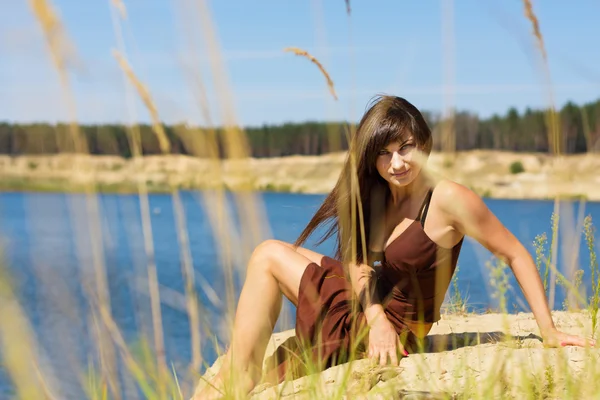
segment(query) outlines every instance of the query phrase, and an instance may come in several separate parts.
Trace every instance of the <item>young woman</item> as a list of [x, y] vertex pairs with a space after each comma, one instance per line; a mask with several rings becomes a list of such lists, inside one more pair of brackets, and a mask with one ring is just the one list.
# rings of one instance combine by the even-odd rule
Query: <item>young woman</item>
[[[350, 151], [337, 184], [294, 244], [273, 240], [266, 241], [256, 248], [250, 259], [235, 318], [232, 342], [219, 373], [194, 399], [218, 398], [229, 376], [235, 377], [235, 385], [248, 393], [260, 381], [265, 350], [281, 308], [283, 294], [297, 306], [296, 334], [305, 349], [312, 353], [314, 361], [320, 369], [346, 361], [357, 348], [363, 345], [369, 356], [381, 364], [398, 364], [399, 356], [407, 356], [417, 338], [426, 336], [434, 322], [438, 321], [440, 308], [455, 268], [464, 236], [470, 235], [494, 254], [508, 263], [521, 287], [534, 315], [546, 346], [595, 345], [582, 338], [565, 334], [555, 328], [539, 275], [530, 254], [490, 211], [480, 197], [465, 187], [448, 180], [434, 182], [422, 171], [432, 146], [431, 132], [420, 112], [403, 98], [382, 95], [374, 101], [363, 117], [352, 140]], [[325, 238], [336, 234], [337, 250], [335, 259], [300, 247], [316, 228], [331, 222]], [[279, 370], [280, 378], [285, 376], [287, 366], [284, 362]]]

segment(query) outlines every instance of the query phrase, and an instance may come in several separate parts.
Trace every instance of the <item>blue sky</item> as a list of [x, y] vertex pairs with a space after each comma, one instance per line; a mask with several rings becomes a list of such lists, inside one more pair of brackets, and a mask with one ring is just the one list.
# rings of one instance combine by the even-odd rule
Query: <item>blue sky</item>
[[[269, 1], [212, 1], [208, 4], [222, 64], [212, 68], [213, 54], [204, 44], [206, 24], [200, 11], [189, 7], [193, 0], [123, 0], [128, 16], [121, 21], [126, 57], [152, 94], [162, 119], [167, 123], [180, 122], [207, 123], [201, 111], [196, 83], [200, 78], [205, 86], [211, 122], [219, 124], [227, 117], [243, 125], [313, 120], [358, 120], [372, 95], [384, 92], [405, 97], [423, 110], [441, 111], [450, 106], [470, 110], [486, 117], [494, 113], [505, 113], [508, 108], [543, 107], [550, 103], [538, 52], [520, 0], [351, 1], [352, 13], [348, 18], [344, 0]], [[77, 62], [69, 74], [76, 103], [75, 118], [83, 123], [148, 121], [148, 115], [138, 98], [129, 102], [123, 78], [111, 51], [119, 47], [110, 0], [54, 0], [74, 48]], [[26, 1], [4, 0], [0, 17], [0, 121], [67, 121], [70, 114], [40, 30]], [[569, 100], [579, 103], [600, 99], [600, 2], [593, 0], [566, 2], [562, 0], [533, 1], [546, 43], [555, 102], [560, 106]], [[307, 60], [282, 51], [287, 46], [301, 47], [316, 56], [325, 66], [333, 80], [340, 100], [334, 102], [318, 69]]]

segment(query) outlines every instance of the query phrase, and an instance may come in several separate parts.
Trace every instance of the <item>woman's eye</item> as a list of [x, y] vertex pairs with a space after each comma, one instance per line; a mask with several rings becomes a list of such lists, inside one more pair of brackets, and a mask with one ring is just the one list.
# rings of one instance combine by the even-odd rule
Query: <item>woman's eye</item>
[[380, 150], [378, 154], [380, 155], [384, 155], [388, 154], [388, 151], [386, 150]]

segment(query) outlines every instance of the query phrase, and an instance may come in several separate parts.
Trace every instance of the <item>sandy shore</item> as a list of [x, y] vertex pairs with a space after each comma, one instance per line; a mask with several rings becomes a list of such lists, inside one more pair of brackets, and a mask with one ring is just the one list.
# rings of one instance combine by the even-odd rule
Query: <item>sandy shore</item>
[[[334, 153], [321, 156], [294, 156], [278, 158], [214, 161], [185, 156], [149, 156], [134, 160], [108, 156], [79, 156], [65, 155], [13, 157], [0, 155], [0, 190], [29, 190], [80, 191], [90, 182], [100, 191], [138, 191], [138, 182], [144, 182], [150, 191], [167, 191], [173, 186], [183, 189], [199, 189], [224, 186], [232, 190], [251, 190], [308, 193], [327, 193], [332, 189], [343, 166], [345, 153]], [[545, 154], [521, 153], [477, 150], [452, 154], [433, 153], [428, 162], [428, 169], [433, 176], [452, 179], [471, 188], [482, 196], [498, 198], [539, 199], [554, 198], [558, 196], [600, 201], [600, 155], [589, 154], [565, 156], [558, 159]], [[520, 173], [511, 173], [511, 166], [515, 163], [520, 163], [524, 171]]]
[[[435, 324], [427, 339], [425, 351], [402, 359], [398, 367], [381, 367], [373, 365], [367, 358], [331, 368], [321, 373], [307, 376], [275, 386], [263, 385], [256, 388], [251, 395], [252, 399], [298, 398], [303, 399], [321, 398], [414, 399], [469, 398], [499, 398], [503, 396], [510, 398], [573, 398], [584, 399], [600, 397], [600, 349], [571, 347], [559, 348], [544, 348], [533, 315], [528, 312], [514, 315], [491, 314], [475, 315], [444, 315], [439, 323]], [[587, 337], [591, 337], [591, 319], [588, 312], [553, 312], [556, 327], [566, 332]], [[266, 360], [280, 344], [293, 335], [293, 330], [275, 334], [267, 352]], [[204, 378], [210, 378], [219, 364], [219, 360], [207, 372]]]

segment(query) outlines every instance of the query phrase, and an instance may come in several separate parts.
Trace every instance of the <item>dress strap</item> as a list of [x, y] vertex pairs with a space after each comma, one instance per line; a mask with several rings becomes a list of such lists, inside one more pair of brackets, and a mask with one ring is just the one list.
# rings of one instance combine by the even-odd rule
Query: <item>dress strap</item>
[[430, 202], [432, 197], [433, 191], [433, 189], [429, 189], [429, 190], [422, 204], [418, 219], [423, 227], [424, 227], [427, 214]]

